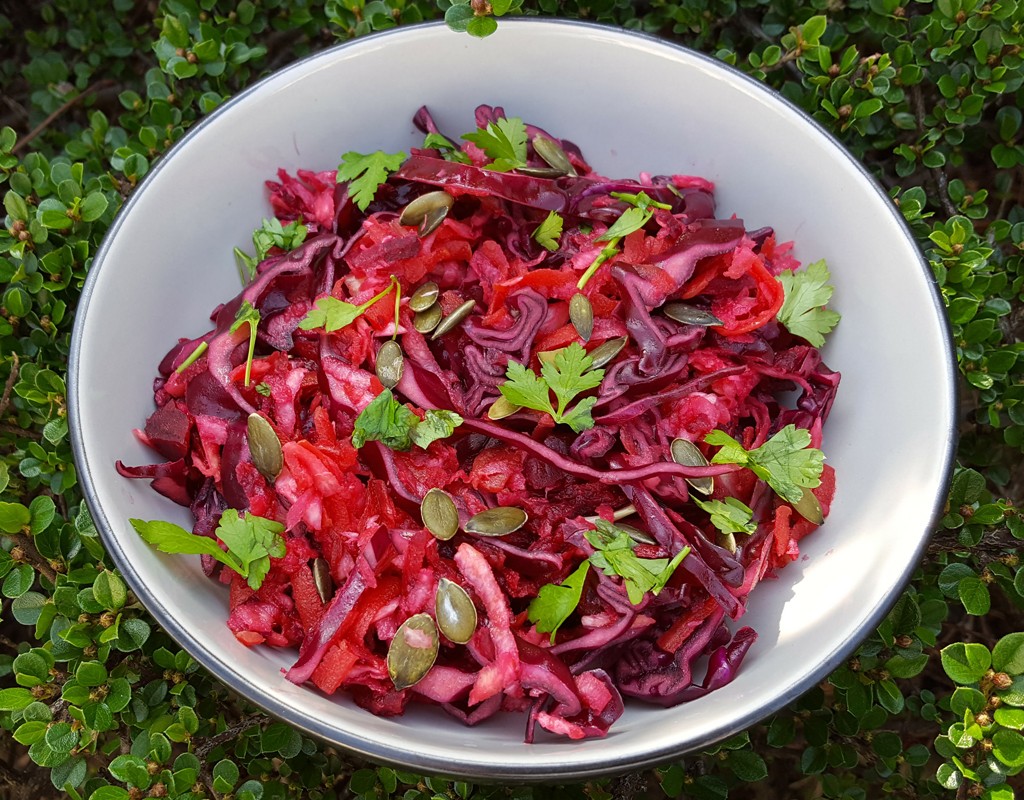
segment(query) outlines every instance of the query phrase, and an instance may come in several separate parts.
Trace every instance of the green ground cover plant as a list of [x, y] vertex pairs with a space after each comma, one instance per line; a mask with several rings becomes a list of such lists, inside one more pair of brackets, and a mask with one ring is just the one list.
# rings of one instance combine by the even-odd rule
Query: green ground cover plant
[[[360, 0], [62, 0], [29, 4], [0, 0], [0, 455], [0, 794], [6, 800], [69, 796], [77, 800], [345, 798], [702, 798], [976, 798], [1010, 800], [1024, 785], [1024, 568], [1021, 564], [1024, 439], [1024, 5], [1012, 0], [683, 0], [561, 2]], [[68, 440], [64, 374], [76, 302], [93, 256], [116, 211], [155, 162], [197, 120], [258, 77], [309, 52], [378, 30], [440, 17], [469, 36], [489, 35], [507, 14], [550, 15], [599, 21], [656, 34], [714, 55], [775, 87], [838, 136], [887, 186], [925, 252], [948, 309], [962, 385], [961, 441], [948, 506], [912, 581], [884, 622], [833, 675], [773, 718], [707, 751], [646, 772], [564, 787], [481, 786], [421, 776], [360, 762], [270, 719], [217, 683], [153, 623], [112, 566], [80, 495]]]

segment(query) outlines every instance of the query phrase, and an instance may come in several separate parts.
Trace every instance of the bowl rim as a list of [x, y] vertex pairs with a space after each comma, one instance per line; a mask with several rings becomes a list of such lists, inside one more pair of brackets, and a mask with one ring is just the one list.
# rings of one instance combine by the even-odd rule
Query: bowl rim
[[737, 68], [706, 54], [665, 38], [612, 25], [562, 18], [509, 16], [498, 23], [507, 27], [540, 26], [618, 36], [624, 40], [677, 51], [714, 71], [723, 72], [759, 96], [788, 108], [846, 159], [882, 199], [898, 229], [916, 256], [917, 268], [922, 271], [942, 333], [941, 348], [945, 358], [944, 398], [950, 409], [949, 427], [945, 432], [942, 475], [925, 528], [899, 579], [891, 586], [848, 640], [824, 656], [799, 682], [744, 715], [709, 727], [705, 737], [656, 749], [641, 759], [608, 758], [607, 753], [593, 760], [578, 760], [538, 771], [524, 765], [494, 763], [488, 767], [479, 762], [457, 763], [428, 756], [414, 762], [415, 753], [364, 740], [284, 703], [272, 694], [258, 689], [212, 653], [159, 602], [123, 551], [102, 507], [85, 449], [79, 406], [82, 379], [80, 361], [86, 314], [102, 267], [124, 220], [164, 167], [214, 120], [282, 76], [305, 70], [309, 64], [320, 59], [335, 60], [340, 52], [381, 43], [386, 39], [420, 35], [423, 30], [447, 27], [442, 20], [404, 25], [358, 37], [312, 53], [261, 78], [197, 121], [155, 164], [115, 216], [93, 260], [80, 295], [71, 340], [68, 365], [68, 404], [70, 439], [81, 490], [107, 552], [149, 614], [171, 638], [223, 684], [268, 713], [305, 734], [346, 749], [372, 761], [434, 774], [487, 782], [533, 783], [580, 780], [655, 766], [719, 742], [754, 725], [804, 694], [834, 671], [879, 624], [905, 589], [927, 546], [929, 534], [941, 518], [955, 459], [960, 411], [958, 378], [951, 326], [934, 276], [903, 216], [878, 180], [834, 135], [785, 96]]

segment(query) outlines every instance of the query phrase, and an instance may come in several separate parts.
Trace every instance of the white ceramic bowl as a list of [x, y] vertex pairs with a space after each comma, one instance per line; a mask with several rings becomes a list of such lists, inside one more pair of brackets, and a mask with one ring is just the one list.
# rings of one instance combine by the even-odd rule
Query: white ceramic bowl
[[[436, 25], [396, 29], [311, 56], [245, 91], [194, 128], [154, 169], [120, 213], [91, 269], [74, 331], [70, 375], [73, 440], [80, 478], [106, 545], [131, 586], [160, 624], [210, 671], [249, 699], [298, 728], [379, 761], [403, 764], [420, 771], [495, 780], [565, 780], [659, 763], [742, 730], [800, 695], [835, 668], [881, 619], [914, 569], [944, 495], [954, 447], [955, 385], [949, 334], [930, 274], [893, 204], [859, 164], [822, 130], [777, 95], [712, 59], [642, 35], [590, 25], [555, 21], [503, 20], [496, 35], [480, 41]], [[734, 682], [705, 698], [668, 710], [632, 703], [606, 739], [522, 744], [524, 717], [504, 714], [471, 731], [434, 709], [415, 708], [401, 718], [376, 718], [343, 697], [331, 698], [288, 682], [282, 674], [296, 653], [240, 646], [226, 628], [227, 592], [203, 576], [196, 557], [166, 557], [151, 550], [130, 528], [127, 518], [168, 519], [190, 526], [188, 514], [141, 483], [118, 477], [113, 462], [151, 463], [157, 459], [131, 436], [153, 409], [151, 386], [157, 363], [177, 337], [205, 332], [210, 309], [239, 290], [231, 247], [246, 246], [252, 230], [270, 210], [263, 182], [280, 167], [332, 169], [343, 151], [402, 150], [420, 141], [409, 121], [420, 104], [428, 104], [444, 130], [469, 131], [475, 105], [487, 102], [577, 142], [592, 164], [605, 175], [634, 176], [640, 171], [699, 174], [715, 181], [720, 213], [739, 215], [750, 229], [772, 224], [782, 240], [794, 239], [800, 260], [828, 259], [836, 288], [834, 306], [844, 317], [826, 347], [826, 362], [844, 374], [823, 447], [838, 476], [838, 492], [827, 525], [800, 544], [805, 557], [756, 590], [744, 621], [761, 634]]]

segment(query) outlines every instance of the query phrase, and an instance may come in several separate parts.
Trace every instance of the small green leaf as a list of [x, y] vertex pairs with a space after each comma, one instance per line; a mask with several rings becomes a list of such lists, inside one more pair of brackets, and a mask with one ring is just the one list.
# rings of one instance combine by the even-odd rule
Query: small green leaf
[[123, 607], [127, 599], [127, 588], [123, 580], [110, 570], [105, 570], [97, 576], [93, 586], [94, 597], [106, 609], [115, 611]]
[[997, 730], [992, 737], [993, 753], [1000, 762], [1014, 769], [1024, 767], [1024, 737], [1015, 730]]
[[24, 528], [29, 526], [31, 519], [31, 514], [28, 508], [20, 503], [0, 502], [0, 531], [10, 534], [19, 533]]
[[1009, 634], [1001, 638], [996, 644], [992, 652], [992, 665], [995, 670], [1013, 675], [1018, 675], [1024, 673], [1024, 633], [1019, 632]]
[[958, 683], [967, 685], [976, 683], [981, 680], [991, 663], [991, 654], [986, 646], [976, 643], [962, 643], [958, 642], [943, 648], [940, 653], [941, 662], [944, 670], [951, 679]]
[[0, 711], [17, 711], [23, 709], [33, 702], [33, 697], [30, 691], [25, 688], [10, 688], [8, 689], [0, 689]]

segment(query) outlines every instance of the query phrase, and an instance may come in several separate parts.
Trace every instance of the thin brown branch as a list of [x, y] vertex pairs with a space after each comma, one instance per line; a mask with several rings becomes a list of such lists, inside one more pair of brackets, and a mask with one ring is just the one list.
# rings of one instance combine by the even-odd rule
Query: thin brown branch
[[5, 384], [2, 396], [0, 396], [0, 416], [2, 416], [6, 411], [10, 401], [10, 396], [19, 373], [19, 359], [17, 353], [12, 352], [12, 360], [11, 371]]
[[0, 424], [0, 433], [6, 433], [11, 435], [31, 438], [37, 441], [42, 440], [42, 435], [40, 432], [18, 427], [18, 426], [7, 424]]
[[16, 547], [20, 548], [23, 554], [23, 558], [52, 583], [56, 584], [56, 573], [47, 560], [38, 551], [31, 537], [25, 534], [16, 533], [14, 534], [3, 534], [14, 541]]
[[77, 95], [64, 103], [49, 115], [38, 125], [17, 142], [11, 153], [16, 154], [47, 129], [52, 123], [77, 104], [102, 89], [115, 85], [115, 80], [105, 79], [93, 83]]
[[256, 724], [261, 726], [270, 720], [267, 716], [259, 711], [245, 716], [230, 725], [222, 732], [208, 738], [195, 750], [194, 755], [204, 764], [208, 755], [217, 747], [231, 741], [244, 731]]
[[[935, 194], [945, 213], [951, 217], [957, 215], [957, 210], [949, 198], [948, 191], [948, 178], [943, 168], [929, 168], [929, 173], [935, 185]], [[925, 106], [919, 85], [915, 85], [909, 88], [909, 99], [914, 112], [919, 135], [923, 135], [927, 132]]]

